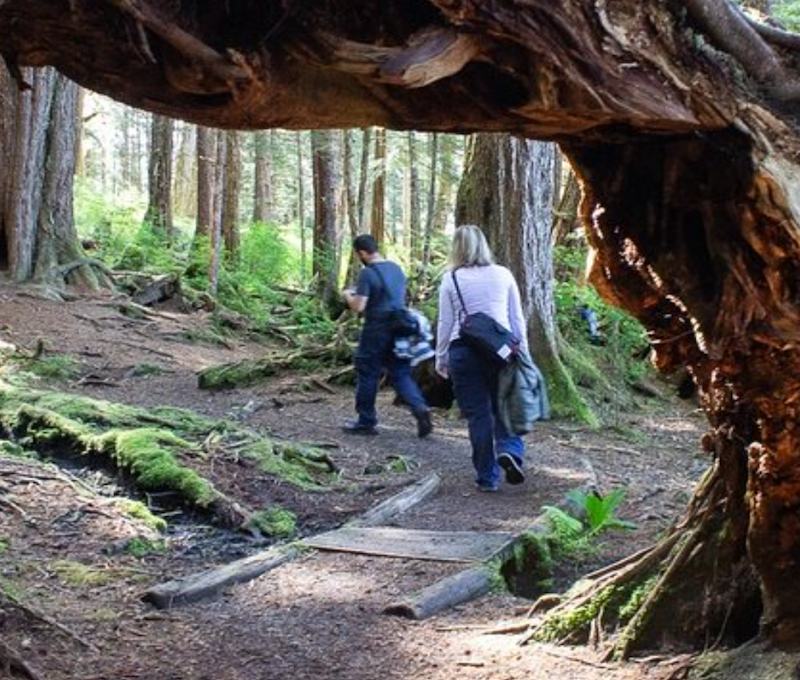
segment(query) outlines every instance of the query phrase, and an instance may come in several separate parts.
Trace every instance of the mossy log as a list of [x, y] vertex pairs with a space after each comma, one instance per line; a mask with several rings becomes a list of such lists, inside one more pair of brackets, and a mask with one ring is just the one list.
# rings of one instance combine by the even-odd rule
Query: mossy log
[[257, 384], [284, 371], [291, 370], [306, 370], [313, 368], [326, 367], [330, 368], [345, 365], [351, 360], [352, 350], [347, 343], [337, 341], [328, 346], [297, 349], [286, 352], [273, 352], [261, 358], [224, 364], [207, 368], [198, 373], [198, 388], [212, 390], [233, 389]]
[[[312, 447], [269, 439], [225, 422], [207, 419], [189, 411], [167, 407], [146, 410], [127, 405], [53, 392], [31, 390], [0, 383], [0, 427], [8, 435], [32, 449], [49, 454], [91, 456], [110, 463], [145, 491], [170, 491], [182, 504], [211, 514], [223, 525], [236, 528], [244, 527], [252, 513], [214, 487], [212, 483], [183, 462], [188, 457], [208, 455], [203, 449], [211, 440], [222, 438], [227, 430], [237, 438], [236, 456], [250, 460], [264, 473], [274, 475], [302, 488], [317, 488], [330, 470], [327, 454]], [[223, 446], [218, 453], [228, 455]]]

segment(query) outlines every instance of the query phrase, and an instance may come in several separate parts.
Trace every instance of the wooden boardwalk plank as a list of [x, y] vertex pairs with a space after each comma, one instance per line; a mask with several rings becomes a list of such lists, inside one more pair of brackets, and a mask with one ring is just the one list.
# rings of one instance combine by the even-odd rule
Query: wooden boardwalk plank
[[303, 540], [304, 546], [322, 550], [435, 561], [472, 563], [489, 559], [514, 539], [514, 534], [506, 532], [443, 532], [403, 529], [391, 527], [345, 527], [340, 529]]

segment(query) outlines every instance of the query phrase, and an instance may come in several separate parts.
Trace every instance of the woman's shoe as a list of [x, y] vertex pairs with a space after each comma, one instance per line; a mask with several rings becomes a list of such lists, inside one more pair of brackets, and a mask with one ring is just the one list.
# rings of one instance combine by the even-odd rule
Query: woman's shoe
[[497, 492], [499, 489], [497, 484], [487, 484], [477, 483], [476, 487], [478, 491], [483, 492], [491, 493], [493, 492]]
[[370, 436], [374, 436], [378, 434], [377, 428], [373, 426], [368, 426], [363, 424], [356, 420], [355, 421], [351, 421], [342, 426], [342, 431], [347, 434]]
[[517, 485], [522, 484], [525, 480], [525, 475], [519, 462], [509, 453], [502, 453], [497, 456], [497, 464], [503, 469], [505, 473], [506, 482], [511, 485]]

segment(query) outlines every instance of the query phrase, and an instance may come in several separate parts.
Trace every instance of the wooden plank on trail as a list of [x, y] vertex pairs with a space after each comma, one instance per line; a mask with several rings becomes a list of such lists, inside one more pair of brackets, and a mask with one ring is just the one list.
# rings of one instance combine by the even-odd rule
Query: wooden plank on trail
[[281, 546], [267, 550], [233, 562], [216, 569], [209, 570], [165, 583], [151, 588], [144, 593], [142, 599], [153, 604], [160, 609], [168, 609], [178, 605], [193, 603], [218, 594], [225, 588], [232, 585], [249, 581], [293, 559], [298, 555], [299, 551], [292, 547]]
[[384, 524], [396, 516], [406, 511], [430, 497], [438, 490], [441, 484], [441, 478], [437, 473], [433, 473], [418, 482], [369, 510], [351, 524], [355, 526], [368, 527]]
[[392, 527], [346, 527], [303, 540], [304, 546], [322, 550], [446, 562], [479, 562], [490, 558], [501, 550], [514, 539], [514, 535], [507, 532], [445, 532], [401, 529]]

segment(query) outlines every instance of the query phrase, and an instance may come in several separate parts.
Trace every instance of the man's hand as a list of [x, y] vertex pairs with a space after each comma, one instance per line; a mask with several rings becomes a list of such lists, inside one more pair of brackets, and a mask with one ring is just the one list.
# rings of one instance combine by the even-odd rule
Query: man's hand
[[435, 370], [437, 374], [446, 380], [450, 378], [449, 369], [447, 366], [437, 366]]
[[350, 309], [358, 313], [363, 312], [366, 307], [368, 298], [363, 296], [357, 295], [355, 291], [351, 288], [347, 288], [342, 291], [343, 297]]

